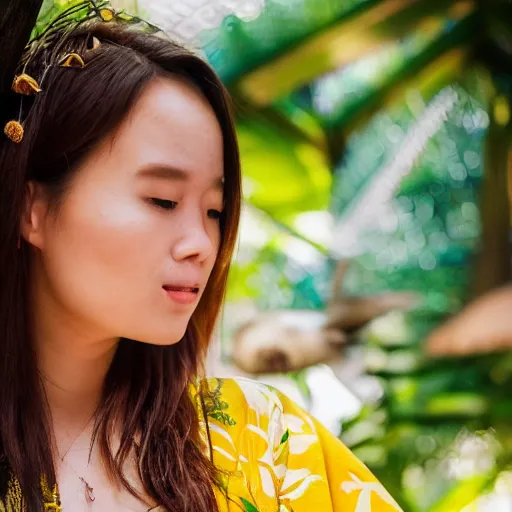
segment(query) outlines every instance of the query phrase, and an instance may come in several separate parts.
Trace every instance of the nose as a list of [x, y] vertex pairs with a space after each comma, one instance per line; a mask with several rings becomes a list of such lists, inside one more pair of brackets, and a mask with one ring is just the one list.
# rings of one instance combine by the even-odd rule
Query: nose
[[189, 217], [186, 222], [182, 225], [182, 229], [176, 242], [173, 246], [172, 256], [175, 261], [181, 261], [189, 259], [194, 259], [201, 263], [210, 258], [216, 251], [216, 240], [214, 240], [214, 234], [209, 232], [202, 219], [198, 218], [193, 220]]

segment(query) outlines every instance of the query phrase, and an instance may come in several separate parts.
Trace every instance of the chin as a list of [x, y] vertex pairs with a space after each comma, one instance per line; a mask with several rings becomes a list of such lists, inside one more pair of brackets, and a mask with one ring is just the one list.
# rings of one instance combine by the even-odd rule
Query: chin
[[154, 332], [138, 333], [137, 335], [127, 336], [123, 336], [126, 338], [131, 339], [138, 342], [152, 345], [163, 346], [168, 346], [176, 344], [180, 342], [183, 338], [186, 332], [186, 326], [182, 329], [173, 329], [171, 332], [168, 328], [166, 331]]
[[123, 332], [122, 337], [143, 343], [161, 346], [168, 346], [173, 345], [181, 341], [185, 335], [191, 319], [192, 314], [182, 315], [154, 315], [156, 314], [142, 315], [139, 314], [137, 323], [129, 325], [124, 325], [122, 329], [115, 330]]
[[164, 338], [155, 338], [150, 341], [146, 342], [153, 345], [162, 346], [169, 346], [174, 345], [180, 342], [183, 338], [184, 334], [178, 337], [176, 336], [168, 336]]
[[174, 328], [171, 333], [169, 331], [162, 333], [158, 333], [150, 338], [150, 343], [156, 345], [164, 346], [173, 345], [178, 343], [182, 340], [185, 335], [186, 331], [186, 327], [180, 330]]

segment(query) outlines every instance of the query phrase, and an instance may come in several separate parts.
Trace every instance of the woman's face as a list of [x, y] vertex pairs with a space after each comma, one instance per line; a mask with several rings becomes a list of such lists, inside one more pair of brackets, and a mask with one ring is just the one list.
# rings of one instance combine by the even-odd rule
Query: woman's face
[[159, 78], [149, 84], [119, 130], [90, 154], [77, 171], [56, 216], [49, 215], [43, 193], [31, 203], [32, 230], [23, 236], [38, 249], [36, 270], [40, 275], [36, 282], [43, 283], [43, 295], [50, 308], [68, 315], [106, 337], [123, 337], [156, 344], [171, 344], [180, 340], [204, 290], [217, 257], [220, 241], [219, 215], [223, 208], [223, 142], [221, 129], [209, 104], [191, 85], [178, 78]]

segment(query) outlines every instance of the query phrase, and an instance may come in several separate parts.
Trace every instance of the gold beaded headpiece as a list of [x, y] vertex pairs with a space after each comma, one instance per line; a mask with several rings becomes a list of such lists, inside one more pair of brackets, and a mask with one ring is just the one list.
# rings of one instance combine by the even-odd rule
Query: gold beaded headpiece
[[[150, 34], [164, 34], [158, 27], [138, 17], [130, 15], [123, 11], [117, 11], [112, 8], [108, 0], [85, 0], [76, 2], [70, 1], [71, 6], [69, 6], [56, 15], [50, 23], [42, 29], [36, 25], [19, 64], [19, 70], [13, 79], [12, 91], [20, 96], [20, 106], [18, 118], [8, 121], [4, 127], [4, 133], [12, 142], [19, 143], [23, 140], [24, 131], [22, 117], [24, 97], [39, 94], [44, 88], [44, 79], [49, 69], [55, 65], [66, 68], [80, 69], [86, 66], [83, 56], [75, 52], [67, 53], [56, 61], [47, 65], [41, 77], [30, 76], [27, 72], [28, 66], [40, 50], [50, 46], [57, 46], [62, 38], [76, 29], [84, 23], [96, 20], [107, 23], [119, 23], [132, 25], [136, 28]], [[91, 41], [90, 49], [95, 50], [101, 46], [101, 42], [95, 37]]]

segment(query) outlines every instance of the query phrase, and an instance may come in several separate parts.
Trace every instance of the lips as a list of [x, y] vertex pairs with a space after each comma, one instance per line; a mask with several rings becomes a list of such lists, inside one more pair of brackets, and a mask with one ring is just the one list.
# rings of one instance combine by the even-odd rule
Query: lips
[[198, 293], [199, 289], [199, 287], [189, 286], [182, 286], [168, 285], [164, 285], [163, 287], [166, 291], [170, 291]]
[[197, 302], [199, 295], [199, 286], [177, 285], [173, 284], [173, 285], [163, 285], [163, 288], [168, 296], [173, 302], [181, 304], [193, 304]]

